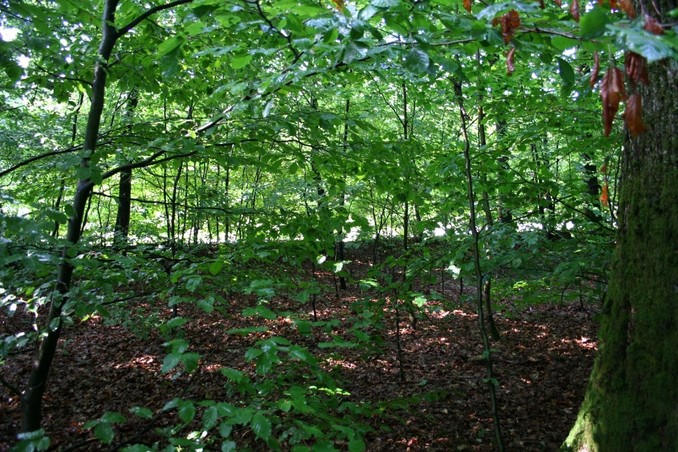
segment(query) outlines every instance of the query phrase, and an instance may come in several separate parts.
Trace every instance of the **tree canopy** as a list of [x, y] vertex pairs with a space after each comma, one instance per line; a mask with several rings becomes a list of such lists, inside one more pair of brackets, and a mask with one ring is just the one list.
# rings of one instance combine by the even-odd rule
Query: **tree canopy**
[[[155, 299], [155, 311], [170, 307], [174, 314], [157, 326], [167, 338], [163, 372], [196, 371], [200, 357], [181, 336], [183, 304], [193, 304], [207, 313], [220, 310], [232, 292], [255, 297], [244, 315], [263, 318], [291, 316], [299, 331], [312, 328], [304, 313], [274, 312], [268, 303], [281, 292], [316, 309], [319, 282], [287, 273], [290, 269], [329, 272], [344, 289], [347, 279], [394, 301], [396, 315], [420, 317], [437, 295], [419, 293], [416, 281], [441, 272], [475, 286], [490, 397], [498, 383], [492, 373], [490, 280], [497, 280], [494, 290], [511, 290], [517, 282], [532, 291], [531, 302], [581, 297], [582, 290], [597, 299], [604, 297], [618, 220], [622, 149], [628, 136], [635, 137], [657, 126], [644, 123], [641, 91], [650, 81], [647, 68], [678, 60], [678, 26], [629, 0], [474, 2], [470, 0], [295, 0], [55, 1], [0, 1], [0, 263], [0, 305], [8, 316], [28, 312], [31, 323], [22, 330], [1, 332], [0, 366], [32, 348], [37, 358], [27, 386], [18, 388], [23, 406], [24, 445], [45, 446], [39, 412], [51, 360], [63, 328], [74, 322], [100, 316], [111, 322], [128, 325], [126, 299]], [[316, 386], [336, 389], [310, 349], [280, 337], [269, 337], [245, 352], [262, 377], [285, 360], [302, 362]], [[228, 416], [245, 416], [257, 439], [274, 448], [286, 442], [263, 410], [233, 413], [213, 399], [202, 421], [207, 432]], [[267, 393], [275, 405], [276, 390], [236, 369], [226, 369], [223, 376], [247, 395]], [[344, 249], [360, 245], [371, 246], [372, 272], [354, 281]], [[102, 442], [111, 443], [116, 414], [107, 415], [89, 425]], [[193, 402], [176, 398], [165, 407], [179, 410], [179, 423], [190, 424], [196, 412]], [[350, 450], [362, 450], [362, 432], [344, 430], [322, 439], [345, 439]], [[334, 338], [326, 348], [341, 348], [345, 341], [367, 347], [372, 340], [356, 325], [354, 339]], [[222, 450], [230, 450], [233, 439], [224, 431]], [[497, 427], [495, 443], [501, 449], [501, 435]], [[289, 269], [271, 275], [271, 266]], [[677, 8], [662, 17], [677, 17]]]

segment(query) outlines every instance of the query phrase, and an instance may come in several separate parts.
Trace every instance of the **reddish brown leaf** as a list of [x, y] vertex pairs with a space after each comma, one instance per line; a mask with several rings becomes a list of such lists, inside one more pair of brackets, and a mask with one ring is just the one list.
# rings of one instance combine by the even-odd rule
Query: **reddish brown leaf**
[[335, 5], [335, 6], [339, 11], [343, 11], [344, 7], [344, 0], [332, 0]]
[[515, 30], [520, 27], [521, 22], [519, 14], [516, 10], [511, 10], [500, 18], [499, 23], [501, 23], [503, 39], [506, 44], [510, 42], [514, 35]]
[[573, 18], [576, 22], [579, 22], [580, 18], [579, 5], [579, 1], [577, 0], [571, 0], [570, 5], [570, 13]]
[[614, 10], [618, 9], [618, 7], [617, 0], [610, 0], [610, 8]]
[[509, 18], [509, 22], [512, 28], [516, 29], [520, 26], [521, 22], [519, 14], [516, 10], [510, 10], [507, 14]]
[[600, 201], [603, 206], [607, 207], [609, 204], [609, 191], [608, 184], [606, 181], [603, 185], [600, 197]]
[[618, 0], [619, 6], [620, 9], [624, 11], [627, 15], [628, 17], [632, 19], [636, 17], [636, 12], [631, 0]]
[[593, 88], [598, 79], [600, 66], [600, 60], [599, 55], [597, 51], [594, 51], [594, 64], [591, 72], [590, 79], [590, 87]]
[[515, 69], [514, 62], [515, 47], [511, 47], [508, 52], [507, 55], [506, 65], [507, 67], [507, 75], [511, 76]]
[[654, 34], [659, 35], [663, 34], [664, 30], [661, 24], [654, 18], [646, 14], [645, 17], [645, 22], [644, 29]]
[[614, 118], [618, 110], [620, 102], [626, 99], [626, 94], [622, 72], [616, 67], [610, 66], [602, 80], [601, 85], [602, 113], [604, 128], [604, 135], [609, 136]]
[[628, 98], [626, 102], [626, 107], [624, 116], [626, 127], [633, 138], [641, 134], [647, 130], [647, 128], [642, 119], [643, 113], [641, 94], [635, 93]]
[[463, 6], [469, 13], [471, 12], [472, 0], [464, 0], [463, 2]]
[[615, 102], [619, 102], [627, 98], [624, 82], [624, 76], [621, 70], [616, 67], [612, 67], [612, 78], [611, 92], [616, 96], [618, 96], [618, 100]]
[[632, 83], [634, 85], [641, 82], [648, 86], [649, 80], [647, 66], [647, 60], [642, 56], [634, 52], [627, 52], [625, 56], [625, 71], [627, 76]]

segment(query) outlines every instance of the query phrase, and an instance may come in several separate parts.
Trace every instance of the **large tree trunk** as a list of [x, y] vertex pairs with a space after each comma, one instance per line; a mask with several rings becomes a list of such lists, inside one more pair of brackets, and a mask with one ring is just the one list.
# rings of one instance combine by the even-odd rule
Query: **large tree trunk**
[[[596, 451], [678, 451], [678, 290], [678, 61], [662, 61], [650, 67], [650, 86], [641, 88], [648, 132], [636, 138], [627, 138], [624, 148], [618, 239], [607, 298], [604, 305], [600, 335], [600, 347], [585, 399], [576, 423], [564, 445], [565, 449]], [[654, 2], [642, 1], [647, 4], [644, 10], [654, 15], [657, 8], [664, 13], [659, 22], [670, 23], [668, 12], [676, 8], [676, 0], [661, 0]]]

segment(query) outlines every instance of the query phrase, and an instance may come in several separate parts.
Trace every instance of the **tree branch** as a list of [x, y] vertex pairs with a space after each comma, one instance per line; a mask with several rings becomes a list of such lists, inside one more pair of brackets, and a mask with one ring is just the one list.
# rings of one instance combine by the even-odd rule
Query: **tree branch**
[[1, 178], [14, 171], [22, 167], [39, 160], [49, 157], [68, 153], [77, 151], [82, 149], [81, 145], [74, 146], [63, 150], [49, 152], [35, 156], [21, 162], [20, 162], [5, 170], [0, 171], [0, 178]]
[[91, 87], [93, 83], [87, 80], [74, 77], [62, 76], [56, 73], [51, 72], [46, 69], [40, 65], [36, 63], [36, 67], [48, 75], [60, 80], [63, 80], [79, 82]]
[[[167, 152], [164, 150], [160, 150], [149, 157], [138, 162], [119, 166], [102, 174], [102, 180], [107, 179], [125, 170], [130, 169], [142, 168], [178, 158], [188, 157], [196, 154], [197, 151], [181, 154], [173, 155], [162, 159], [156, 160], [156, 159]], [[88, 180], [86, 188], [90, 188], [95, 185], [92, 180]]]
[[164, 10], [172, 8], [176, 6], [184, 4], [190, 3], [194, 0], [176, 0], [167, 4], [161, 5], [156, 6], [146, 11], [142, 14], [117, 31], [117, 38], [123, 35], [132, 29], [144, 20], [156, 13]]

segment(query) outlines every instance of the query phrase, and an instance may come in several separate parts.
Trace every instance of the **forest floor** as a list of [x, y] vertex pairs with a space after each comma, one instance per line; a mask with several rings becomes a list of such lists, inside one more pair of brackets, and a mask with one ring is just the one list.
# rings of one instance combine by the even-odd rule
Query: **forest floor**
[[[108, 410], [125, 414], [130, 422], [116, 426], [115, 443], [154, 441], [153, 429], [175, 422], [176, 411], [156, 416], [150, 421], [129, 416], [130, 407], [145, 406], [157, 414], [172, 397], [197, 400], [218, 399], [224, 392], [224, 378], [218, 370], [224, 366], [251, 370], [243, 355], [256, 340], [276, 334], [300, 342], [319, 358], [330, 356], [326, 349], [318, 348], [322, 333], [300, 337], [284, 316], [271, 321], [242, 316], [241, 310], [254, 300], [248, 297], [234, 297], [228, 305], [226, 313], [208, 312], [182, 305], [182, 315], [191, 320], [182, 327], [184, 337], [202, 357], [196, 373], [175, 378], [160, 371], [166, 353], [165, 340], [154, 330], [140, 334], [120, 325], [109, 325], [97, 317], [65, 327], [44, 400], [44, 425], [54, 450], [103, 450], [84, 426], [86, 421], [98, 418]], [[366, 438], [367, 450], [493, 451], [493, 426], [484, 360], [477, 317], [473, 302], [456, 300], [459, 285], [451, 281], [444, 295], [451, 300], [439, 304], [419, 321], [415, 330], [404, 318], [400, 325], [403, 382], [397, 357], [394, 311], [385, 306], [385, 344], [379, 353], [367, 354], [361, 349], [344, 349], [324, 362], [334, 367], [350, 400], [376, 403], [397, 400], [407, 401], [398, 408], [397, 404], [369, 421], [373, 430]], [[506, 450], [537, 451], [558, 449], [574, 422], [585, 391], [596, 348], [596, 306], [557, 302], [517, 309], [511, 299], [497, 300], [496, 320], [502, 338], [492, 344], [495, 376], [499, 383], [498, 408]], [[333, 332], [338, 335], [354, 301], [365, 296], [355, 284], [335, 297], [333, 289], [317, 298], [318, 319], [340, 319]], [[19, 398], [0, 385], [0, 451], [11, 449], [20, 420]], [[21, 356], [0, 367], [0, 376], [17, 385], [25, 381], [30, 367], [29, 356]], [[278, 312], [311, 307], [276, 296], [268, 307]], [[267, 332], [240, 336], [226, 333], [233, 328], [253, 326], [253, 322], [267, 326]], [[0, 314], [0, 331], [14, 331], [25, 318]], [[251, 432], [237, 441], [253, 445]], [[172, 312], [167, 308], [160, 315], [169, 318]]]

